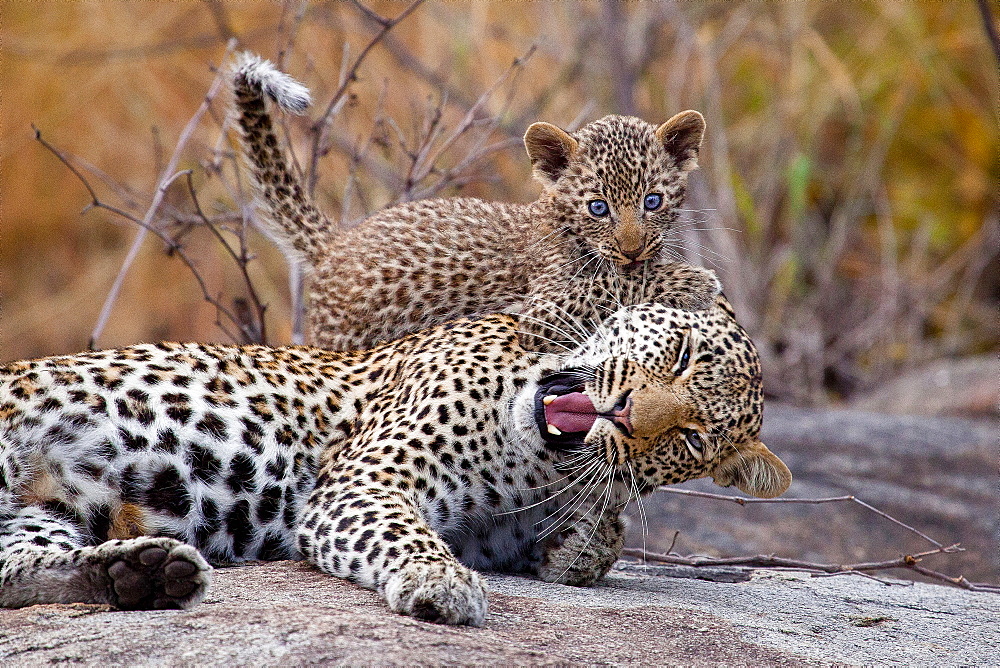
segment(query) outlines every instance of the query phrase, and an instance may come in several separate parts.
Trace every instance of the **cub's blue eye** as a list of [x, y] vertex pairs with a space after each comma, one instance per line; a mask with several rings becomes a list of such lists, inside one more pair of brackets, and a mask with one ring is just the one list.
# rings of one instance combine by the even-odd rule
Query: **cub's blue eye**
[[644, 202], [645, 209], [650, 211], [659, 209], [662, 203], [662, 195], [654, 193], [646, 195]]
[[609, 207], [606, 201], [599, 199], [589, 202], [588, 209], [591, 214], [597, 217], [602, 217], [607, 215], [609, 211]]

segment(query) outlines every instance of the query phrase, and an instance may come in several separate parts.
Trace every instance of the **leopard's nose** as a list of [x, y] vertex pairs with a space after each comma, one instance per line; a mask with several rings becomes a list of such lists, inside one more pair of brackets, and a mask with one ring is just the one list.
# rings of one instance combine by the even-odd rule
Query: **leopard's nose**
[[641, 255], [645, 248], [645, 244], [641, 242], [635, 249], [630, 250], [622, 249], [622, 253], [630, 260], [634, 261]]
[[634, 428], [631, 421], [631, 414], [633, 403], [631, 396], [627, 396], [625, 399], [621, 408], [617, 406], [613, 409], [611, 418], [614, 422], [622, 427], [629, 436], [633, 436]]
[[670, 389], [645, 388], [634, 391], [630, 397], [628, 419], [631, 430], [631, 436], [642, 439], [658, 437], [686, 421], [690, 402]]

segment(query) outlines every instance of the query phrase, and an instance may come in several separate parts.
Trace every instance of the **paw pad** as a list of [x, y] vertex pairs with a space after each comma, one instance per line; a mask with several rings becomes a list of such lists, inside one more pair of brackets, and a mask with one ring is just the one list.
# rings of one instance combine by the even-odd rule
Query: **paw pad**
[[115, 547], [114, 554], [108, 555], [110, 564], [107, 568], [107, 574], [110, 579], [111, 601], [117, 607], [128, 610], [153, 609], [181, 609], [193, 606], [203, 598], [210, 580], [211, 568], [193, 547], [168, 539], [137, 539]]

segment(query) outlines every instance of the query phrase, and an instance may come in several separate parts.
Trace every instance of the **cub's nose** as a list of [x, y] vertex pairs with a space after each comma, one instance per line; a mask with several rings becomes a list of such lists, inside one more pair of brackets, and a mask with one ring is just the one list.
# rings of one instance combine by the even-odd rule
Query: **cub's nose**
[[645, 244], [640, 242], [639, 246], [634, 249], [630, 250], [622, 249], [622, 253], [630, 260], [634, 261], [641, 255], [645, 248]]

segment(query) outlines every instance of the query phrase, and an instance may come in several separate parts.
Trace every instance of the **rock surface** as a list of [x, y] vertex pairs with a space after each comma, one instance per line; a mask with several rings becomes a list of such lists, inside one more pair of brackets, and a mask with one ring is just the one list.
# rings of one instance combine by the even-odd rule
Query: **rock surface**
[[[1000, 448], [1000, 424], [988, 420], [888, 415], [856, 410], [809, 410], [769, 403], [765, 415], [763, 440], [790, 468], [795, 479], [784, 498], [854, 495], [947, 545], [959, 541], [967, 552], [928, 559], [927, 567], [978, 581], [997, 582], [1000, 578], [997, 537], [1000, 532], [1000, 480], [997, 476], [997, 455]], [[660, 492], [643, 501], [647, 517], [646, 547], [653, 552], [668, 549], [675, 529], [681, 532], [675, 552], [731, 556], [761, 553], [827, 563], [844, 563], [885, 560], [934, 548], [931, 544], [854, 504], [738, 506], [732, 503], [678, 496]], [[641, 517], [635, 511], [628, 541], [631, 546], [643, 545]], [[680, 487], [725, 494], [732, 493], [707, 481], [696, 481]], [[908, 578], [909, 570], [893, 573]]]
[[851, 403], [864, 410], [888, 413], [987, 418], [995, 420], [1000, 419], [1000, 355], [995, 353], [978, 356], [953, 359], [942, 359], [898, 377], [866, 395], [857, 398]]
[[[101, 606], [52, 605], [0, 611], [0, 665], [45, 665], [64, 661], [92, 665], [185, 665], [412, 664], [825, 665], [1000, 665], [1000, 596], [920, 583], [894, 587], [856, 576], [816, 577], [790, 572], [644, 567], [623, 563], [596, 589], [578, 589], [513, 577], [489, 576], [491, 609], [485, 629], [442, 627], [391, 614], [377, 594], [316, 572], [304, 563], [278, 562], [217, 571], [214, 585], [204, 604], [185, 612], [116, 612]], [[961, 540], [969, 550], [965, 555], [926, 564], [931, 568], [996, 582], [997, 484], [996, 457], [999, 434], [996, 423], [952, 418], [889, 416], [859, 411], [814, 411], [770, 405], [765, 420], [764, 441], [788, 463], [796, 478], [787, 496], [856, 495], [945, 542]], [[817, 561], [884, 559], [928, 548], [925, 542], [873, 515], [851, 506], [747, 506], [660, 493], [646, 499], [648, 548], [666, 550], [676, 527], [682, 531], [676, 551], [729, 555], [764, 553]], [[642, 545], [642, 523], [636, 514], [630, 544]], [[710, 482], [698, 481], [695, 488], [719, 492]]]
[[622, 564], [595, 589], [579, 589], [508, 576], [489, 576], [491, 607], [485, 629], [444, 627], [392, 614], [376, 594], [317, 572], [302, 562], [276, 562], [216, 571], [215, 583], [204, 603], [186, 612], [118, 612], [102, 606], [50, 605], [0, 611], [0, 665], [32, 666], [68, 662], [90, 665], [295, 665], [309, 663], [385, 665], [501, 663], [505, 664], [732, 665], [775, 666], [847, 664], [908, 665], [998, 665], [1000, 657], [1000, 596], [929, 585], [889, 586], [855, 576], [812, 578], [803, 574], [773, 571], [716, 573], [732, 583], [692, 578], [689, 569]]

